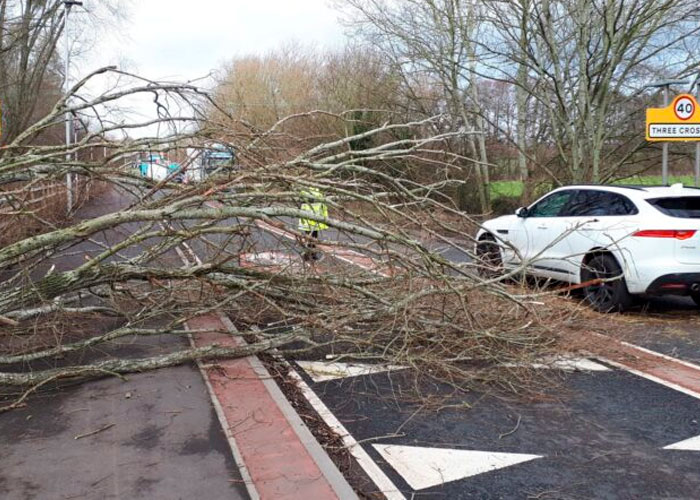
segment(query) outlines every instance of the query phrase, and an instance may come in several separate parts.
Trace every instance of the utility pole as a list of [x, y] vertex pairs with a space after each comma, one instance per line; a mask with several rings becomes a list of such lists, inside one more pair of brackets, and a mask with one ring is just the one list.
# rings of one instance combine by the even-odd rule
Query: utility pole
[[[68, 0], [64, 0], [63, 3], [65, 10], [64, 26], [65, 44], [65, 82], [66, 106], [68, 109], [68, 94], [70, 90], [70, 43], [68, 30], [71, 7], [83, 5], [82, 1]], [[70, 164], [71, 156], [69, 150], [71, 143], [71, 133], [72, 119], [71, 114], [67, 108], [65, 119], [66, 167]], [[70, 214], [73, 208], [73, 178], [70, 170], [66, 175], [67, 207], [67, 213]]]

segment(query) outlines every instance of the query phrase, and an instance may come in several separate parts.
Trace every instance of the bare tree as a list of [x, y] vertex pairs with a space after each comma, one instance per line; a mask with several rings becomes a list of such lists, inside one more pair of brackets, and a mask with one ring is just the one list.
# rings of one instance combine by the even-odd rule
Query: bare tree
[[[30, 125], [48, 113], [62, 95], [65, 77], [61, 63], [63, 51], [59, 50], [59, 43], [66, 43], [64, 36], [65, 6], [61, 0], [40, 1], [28, 0], [5, 0], [0, 3], [0, 95], [3, 117], [2, 144], [9, 143]], [[88, 5], [72, 15], [81, 14], [86, 20], [85, 25], [91, 28], [83, 28], [75, 38], [70, 51], [79, 51], [92, 41], [90, 37], [99, 36], [92, 30], [101, 29], [100, 35], [104, 35], [105, 26], [115, 23], [123, 17], [127, 0], [110, 0]]]
[[[494, 0], [484, 3], [488, 37], [475, 41], [484, 55], [480, 71], [484, 76], [512, 83], [518, 89], [519, 115], [525, 115], [524, 94], [530, 99], [530, 109], [541, 106], [549, 133], [547, 139], [553, 151], [554, 163], [539, 162], [539, 166], [558, 182], [604, 181], [615, 175], [619, 169], [638, 160], [636, 154], [644, 145], [641, 125], [630, 130], [630, 120], [639, 118], [643, 102], [638, 99], [645, 86], [654, 80], [675, 78], [696, 70], [699, 62], [697, 49], [698, 13], [694, 2], [682, 0], [656, 0], [645, 2], [628, 2], [620, 0], [568, 1], [546, 0], [536, 1], [508, 0]], [[525, 141], [518, 131], [517, 143], [522, 153]]]
[[[482, 102], [475, 77], [476, 61], [476, 44], [471, 42], [480, 36], [478, 3], [462, 0], [432, 0], [428, 1], [408, 0], [393, 2], [382, 0], [350, 0], [337, 5], [347, 13], [347, 23], [354, 28], [357, 37], [380, 49], [385, 56], [403, 76], [404, 84], [409, 94], [416, 94], [415, 88], [427, 77], [430, 85], [440, 90], [442, 100], [439, 105], [447, 111], [446, 116], [450, 120], [448, 126], [451, 130], [467, 129], [478, 132], [466, 138], [465, 144], [472, 158], [479, 158], [465, 168], [476, 173], [478, 192], [482, 210], [489, 211], [489, 165], [485, 142]], [[467, 151], [461, 149], [460, 154], [466, 156]]]

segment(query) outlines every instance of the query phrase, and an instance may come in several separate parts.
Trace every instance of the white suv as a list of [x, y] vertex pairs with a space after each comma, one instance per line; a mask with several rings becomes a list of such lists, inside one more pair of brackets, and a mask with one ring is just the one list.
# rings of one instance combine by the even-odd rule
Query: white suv
[[528, 207], [518, 209], [514, 214], [486, 221], [477, 235], [476, 252], [485, 271], [492, 273], [521, 269], [529, 274], [575, 284], [582, 284], [586, 299], [597, 310], [606, 312], [623, 310], [632, 304], [634, 295], [689, 295], [700, 306], [700, 190], [676, 184], [669, 187], [595, 186], [566, 186], [552, 191]]

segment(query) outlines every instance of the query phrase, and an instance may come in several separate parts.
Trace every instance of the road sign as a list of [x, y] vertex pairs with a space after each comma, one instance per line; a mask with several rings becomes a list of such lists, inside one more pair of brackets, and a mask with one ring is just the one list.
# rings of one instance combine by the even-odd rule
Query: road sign
[[681, 94], [675, 98], [670, 105], [664, 108], [650, 108], [646, 110], [646, 141], [700, 141], [700, 112], [696, 98], [689, 94]]

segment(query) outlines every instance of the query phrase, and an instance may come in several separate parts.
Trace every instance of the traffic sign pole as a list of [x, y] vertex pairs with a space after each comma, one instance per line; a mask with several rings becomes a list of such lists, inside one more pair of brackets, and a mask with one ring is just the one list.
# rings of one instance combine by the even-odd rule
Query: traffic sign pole
[[[695, 187], [700, 187], [700, 142], [696, 142], [696, 151], [694, 177], [694, 183]], [[700, 82], [696, 77], [696, 94], [700, 100]], [[689, 91], [692, 92], [692, 89]]]
[[[662, 146], [662, 185], [668, 185], [668, 153], [669, 143], [665, 141]], [[668, 107], [669, 103], [669, 85], [664, 85], [664, 107]]]
[[646, 140], [652, 142], [662, 142], [662, 183], [667, 186], [669, 182], [669, 142], [682, 141], [700, 141], [700, 115], [697, 111], [698, 105], [695, 98], [692, 94], [683, 94], [674, 99], [674, 105], [670, 107], [670, 85], [686, 85], [691, 82], [676, 80], [669, 80], [647, 85], [647, 87], [663, 89], [664, 108], [648, 108], [646, 112]]

